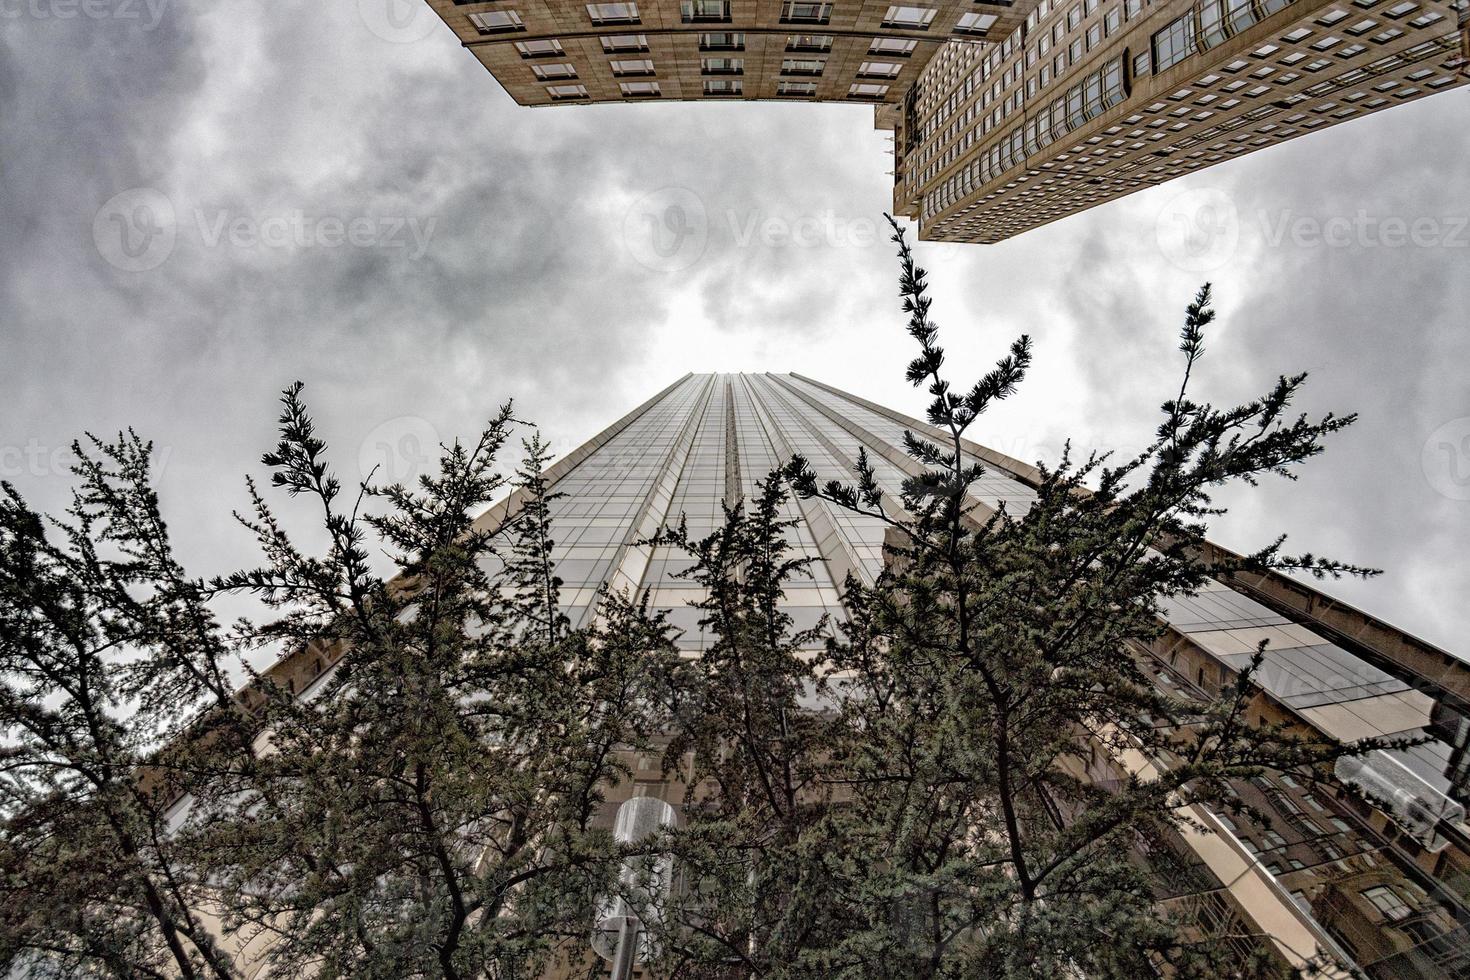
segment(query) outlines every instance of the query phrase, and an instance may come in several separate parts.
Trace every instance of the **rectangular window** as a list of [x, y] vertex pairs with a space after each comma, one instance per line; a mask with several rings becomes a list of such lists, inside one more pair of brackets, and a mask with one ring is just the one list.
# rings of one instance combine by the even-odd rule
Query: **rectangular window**
[[848, 93], [848, 98], [876, 99], [884, 97], [889, 90], [889, 86], [879, 84], [855, 83], [850, 86]]
[[473, 13], [468, 16], [470, 20], [482, 34], [505, 33], [525, 30], [522, 19], [518, 12], [512, 10], [477, 13]]
[[587, 98], [587, 92], [585, 86], [578, 84], [576, 85], [553, 85], [547, 86], [546, 92], [554, 100], [566, 100]]
[[703, 91], [706, 96], [736, 96], [741, 95], [743, 90], [741, 80], [705, 80], [703, 84]]
[[682, 20], [687, 23], [698, 22], [728, 22], [730, 18], [730, 5], [728, 0], [682, 0], [680, 6]]
[[620, 77], [655, 75], [655, 67], [652, 59], [639, 59], [637, 60], [611, 60], [610, 66], [614, 75]]
[[1088, 29], [1086, 33], [1086, 44], [1087, 50], [1091, 51], [1100, 44], [1102, 37], [1101, 25], [1098, 23], [1093, 23]]
[[744, 60], [740, 58], [703, 58], [701, 65], [703, 74], [716, 74], [737, 75], [743, 73]]
[[700, 49], [707, 51], [718, 51], [722, 50], [739, 51], [745, 49], [745, 33], [705, 33], [700, 35]]
[[1406, 918], [1411, 914], [1411, 910], [1393, 889], [1381, 885], [1366, 889], [1361, 893], [1387, 920], [1396, 922]]
[[623, 97], [659, 97], [661, 93], [658, 82], [622, 82], [619, 87]]
[[514, 43], [522, 58], [554, 57], [564, 55], [564, 50], [559, 40], [534, 40]]
[[623, 34], [621, 35], [608, 35], [601, 38], [603, 50], [607, 53], [624, 53], [641, 52], [649, 50], [646, 34]]
[[955, 27], [955, 32], [961, 34], [983, 36], [987, 33], [989, 29], [998, 19], [996, 15], [968, 12], [961, 15]]
[[783, 59], [780, 73], [794, 75], [820, 75], [824, 69], [825, 61], [820, 59]]
[[900, 57], [906, 57], [912, 54], [916, 48], [918, 41], [910, 39], [888, 38], [877, 38], [870, 44], [869, 54], [881, 54]]
[[831, 50], [834, 38], [830, 35], [808, 34], [789, 35], [786, 50], [796, 52], [826, 52]]
[[1194, 53], [1194, 25], [1193, 14], [1189, 13], [1178, 18], [1154, 34], [1151, 43], [1155, 71], [1161, 72], [1183, 61]]
[[882, 22], [883, 27], [888, 28], [914, 30], [924, 30], [928, 28], [935, 16], [935, 10], [928, 8], [905, 6], [889, 6]]
[[805, 0], [783, 0], [780, 20], [785, 23], [827, 23], [830, 19], [832, 4], [823, 2], [805, 2]]
[[878, 61], [866, 61], [861, 63], [857, 75], [864, 78], [884, 78], [889, 79], [897, 77], [902, 69], [902, 65], [898, 63]]
[[1111, 36], [1117, 32], [1121, 24], [1121, 15], [1120, 8], [1114, 7], [1105, 14], [1103, 22], [1105, 34]]
[[591, 3], [586, 5], [588, 16], [593, 24], [639, 23], [639, 14], [637, 4], [633, 2], [619, 2], [617, 3]]
[[815, 82], [802, 82], [780, 81], [777, 87], [777, 94], [781, 96], [816, 96], [817, 86]]
[[537, 79], [541, 81], [567, 79], [573, 79], [577, 77], [576, 68], [570, 63], [554, 63], [542, 65], [533, 65], [532, 70]]

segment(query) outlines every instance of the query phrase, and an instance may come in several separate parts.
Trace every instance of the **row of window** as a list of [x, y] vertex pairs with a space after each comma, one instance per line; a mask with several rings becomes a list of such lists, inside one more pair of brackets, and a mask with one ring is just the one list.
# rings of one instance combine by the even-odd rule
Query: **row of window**
[[[647, 34], [624, 34], [620, 35], [605, 35], [600, 38], [603, 51], [610, 54], [648, 52], [650, 48]], [[515, 42], [515, 48], [523, 59], [565, 57], [567, 52], [559, 39], [539, 39]], [[699, 35], [699, 50], [708, 52], [725, 51], [739, 52], [746, 50], [746, 35], [742, 33], [705, 33]], [[832, 49], [834, 39], [833, 35], [796, 34], [788, 36], [785, 51], [792, 52], [826, 53]], [[868, 54], [894, 57], [909, 57], [917, 47], [916, 40], [884, 37], [871, 39]]]
[[[653, 59], [612, 59], [609, 64], [612, 74], [617, 77], [652, 76], [657, 74]], [[579, 77], [576, 67], [567, 61], [532, 65], [533, 75], [540, 81], [570, 80]], [[740, 75], [744, 73], [745, 60], [741, 58], [701, 58], [701, 75]], [[857, 71], [857, 78], [894, 79], [901, 73], [903, 65], [895, 62], [863, 61]], [[826, 66], [826, 60], [789, 58], [782, 61], [780, 74], [821, 76]]]
[[[637, 2], [586, 3], [585, 8], [591, 24], [598, 26], [642, 23]], [[783, 0], [780, 22], [795, 24], [826, 24], [831, 21], [832, 3], [800, 0]], [[931, 8], [894, 5], [888, 7], [881, 24], [884, 28], [904, 30], [927, 30], [937, 13]], [[685, 23], [725, 23], [731, 20], [730, 0], [682, 0], [681, 17]], [[521, 15], [513, 10], [470, 13], [469, 19], [482, 35], [517, 32], [525, 29]], [[983, 34], [997, 18], [992, 14], [965, 14], [958, 29], [963, 33]]]
[[[663, 95], [658, 81], [631, 81], [619, 83], [620, 94], [626, 98], [657, 98]], [[738, 79], [703, 79], [703, 92], [705, 96], [739, 96], [743, 94], [743, 82]], [[588, 91], [583, 84], [553, 84], [546, 87], [547, 94], [554, 101], [573, 101], [588, 98]], [[852, 83], [846, 95], [848, 99], [877, 100], [887, 96], [889, 85], [870, 83]], [[776, 95], [784, 97], [816, 97], [818, 84], [813, 82], [778, 81]]]
[[[956, 83], [917, 130], [912, 144], [923, 145], [904, 170], [908, 183], [925, 183], [953, 162], [982, 133], [968, 134], [969, 125], [986, 112], [988, 116], [977, 130], [988, 132], [1001, 124], [1028, 99], [1036, 96], [1110, 36], [1121, 30], [1125, 20], [1131, 21], [1142, 15], [1145, 0], [1127, 0], [1109, 9], [1084, 27], [1084, 22], [1100, 9], [1102, 0], [1080, 0], [1063, 17], [1061, 0], [1040, 0], [1023, 26], [989, 49], [983, 61]], [[1040, 63], [1040, 70], [1025, 81], [1024, 94], [1020, 83], [1024, 72]], [[982, 94], [970, 105], [970, 97], [977, 89]], [[1075, 30], [1080, 33], [1068, 43], [1067, 35]], [[957, 111], [961, 113], [948, 127], [944, 126]], [[964, 136], [964, 146], [949, 144]], [[1050, 13], [1053, 23], [1045, 25]]]
[[925, 196], [925, 217], [931, 216], [980, 186], [998, 177], [1030, 156], [1123, 101], [1126, 96], [1123, 58], [1117, 57], [1085, 76], [1059, 97], [995, 142], [968, 165]]

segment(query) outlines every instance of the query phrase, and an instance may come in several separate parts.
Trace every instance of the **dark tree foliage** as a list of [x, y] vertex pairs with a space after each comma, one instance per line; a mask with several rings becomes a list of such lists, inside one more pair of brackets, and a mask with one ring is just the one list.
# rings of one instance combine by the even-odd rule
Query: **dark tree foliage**
[[[980, 417], [1022, 383], [1033, 354], [1026, 336], [970, 387], [949, 384], [924, 274], [895, 225], [908, 332], [919, 347], [906, 376], [931, 397], [924, 430], [907, 433], [903, 485], [886, 484], [864, 454], [850, 483], [821, 483], [799, 456], [771, 475], [708, 536], [692, 540], [682, 522], [644, 542], [685, 549], [708, 643], [700, 658], [680, 659], [648, 597], [604, 593], [594, 623], [575, 628], [562, 613], [547, 448], [533, 435], [511, 479], [496, 464], [518, 423], [506, 405], [473, 443], [442, 446], [438, 468], [409, 486], [366, 483], [345, 495], [297, 384], [283, 392], [279, 445], [263, 459], [273, 488], [307, 507], [325, 545], [303, 548], [253, 481], [242, 523], [260, 544], [261, 566], [205, 582], [188, 577], [173, 556], [148, 471], [150, 448], [132, 435], [79, 448], [78, 492], [63, 520], [41, 517], [6, 485], [0, 517], [0, 968], [62, 975], [236, 977], [265, 964], [273, 976], [503, 978], [606, 971], [588, 952], [595, 918], [619, 897], [643, 923], [646, 975], [688, 978], [960, 978], [1268, 975], [1281, 971], [1262, 937], [1209, 935], [1159, 900], [1171, 844], [1199, 806], [1243, 812], [1229, 782], [1270, 771], [1324, 777], [1337, 759], [1391, 743], [1336, 744], [1262, 718], [1256, 675], [1262, 656], [1223, 689], [1164, 693], [1144, 667], [1165, 603], [1236, 571], [1273, 569], [1328, 577], [1372, 571], [1285, 550], [1283, 538], [1228, 564], [1206, 564], [1201, 546], [1219, 487], [1293, 473], [1352, 419], [1292, 412], [1306, 376], [1283, 377], [1260, 398], [1227, 410], [1194, 400], [1190, 388], [1213, 316], [1208, 285], [1186, 309], [1182, 378], [1147, 449], [1121, 462], [1097, 454], [1042, 469], [1029, 505], [989, 505], [982, 498], [986, 465], [968, 435]], [[792, 550], [792, 495], [868, 515], [888, 526], [888, 567], [873, 584], [845, 583], [845, 621], [796, 630], [785, 594], [813, 560]], [[658, 753], [679, 800], [679, 825], [630, 844], [613, 839], [607, 801], [637, 756]], [[261, 647], [326, 668], [304, 691], [246, 671], [247, 691], [234, 690], [247, 654]], [[253, 595], [271, 615], [222, 628], [210, 609], [216, 595]], [[1242, 961], [1229, 940], [1252, 942], [1262, 955]], [[475, 517], [509, 491], [495, 523]]]
[[[187, 858], [167, 830], [166, 810], [182, 785], [221, 756], [239, 755], [246, 744], [227, 671], [232, 658], [201, 583], [187, 576], [175, 558], [150, 478], [151, 447], [131, 433], [75, 445], [77, 487], [65, 518], [51, 519], [33, 512], [12, 486], [5, 484], [0, 502], [0, 844], [0, 965], [16, 961], [65, 973], [107, 971], [118, 976], [230, 976], [230, 960], [217, 947], [198, 912], [201, 896], [193, 886]], [[208, 718], [210, 744], [175, 739], [187, 722]]]
[[[1345, 747], [1287, 726], [1260, 722], [1255, 662], [1223, 690], [1192, 695], [1162, 692], [1139, 665], [1143, 649], [1162, 632], [1161, 603], [1238, 569], [1276, 569], [1326, 576], [1373, 574], [1371, 570], [1284, 551], [1282, 538], [1230, 565], [1206, 565], [1197, 557], [1217, 487], [1273, 475], [1288, 477], [1353, 417], [1311, 419], [1289, 411], [1306, 375], [1281, 378], [1262, 398], [1225, 410], [1191, 400], [1189, 387], [1213, 313], [1207, 285], [1189, 306], [1181, 336], [1184, 378], [1147, 450], [1118, 464], [1096, 455], [1042, 469], [1035, 502], [1019, 511], [980, 502], [973, 489], [987, 469], [965, 437], [979, 417], [1021, 383], [1033, 355], [1025, 335], [974, 385], [956, 389], [946, 378], [924, 274], [895, 225], [908, 330], [920, 349], [906, 375], [931, 396], [926, 422], [943, 437], [907, 432], [909, 465], [897, 508], [888, 505], [870, 460], [860, 456], [853, 484], [821, 484], [799, 456], [768, 482], [754, 515], [732, 512], [724, 529], [702, 542], [686, 542], [716, 644], [689, 672], [675, 744], [707, 759], [686, 830], [671, 843], [692, 880], [674, 915], [664, 912], [666, 965], [682, 975], [910, 977], [1139, 976], [1165, 965], [1183, 975], [1278, 971], [1262, 937], [1208, 936], [1159, 906], [1147, 853], [1157, 853], [1197, 803], [1240, 812], [1228, 782], [1271, 770], [1324, 776], [1337, 758], [1384, 745], [1376, 740]], [[800, 564], [782, 560], [782, 528], [771, 519], [785, 479], [797, 493], [878, 518], [890, 526], [889, 568], [873, 587], [847, 582], [848, 623], [820, 657], [804, 656], [772, 596]], [[1263, 953], [1253, 961], [1230, 960], [1224, 939], [1251, 938]], [[821, 711], [797, 711], [803, 684], [817, 689]]]

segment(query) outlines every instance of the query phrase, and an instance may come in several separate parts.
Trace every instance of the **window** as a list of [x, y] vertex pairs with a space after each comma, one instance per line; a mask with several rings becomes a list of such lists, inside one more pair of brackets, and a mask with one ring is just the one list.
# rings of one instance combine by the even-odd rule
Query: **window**
[[1088, 29], [1086, 33], [1086, 48], [1090, 51], [1099, 45], [1102, 38], [1101, 25], [1097, 23], [1093, 23]]
[[708, 51], [727, 50], [736, 51], [745, 50], [745, 33], [706, 33], [700, 35], [700, 49]]
[[815, 82], [800, 82], [782, 81], [778, 83], [777, 94], [781, 96], [816, 96], [817, 87]]
[[613, 74], [619, 77], [655, 75], [655, 67], [652, 59], [639, 59], [637, 60], [612, 60], [610, 64]]
[[859, 77], [870, 78], [893, 78], [900, 74], [903, 66], [899, 63], [876, 61], [866, 61], [861, 64], [857, 73]]
[[1395, 922], [1403, 920], [1411, 914], [1411, 910], [1404, 902], [1397, 893], [1387, 886], [1380, 885], [1368, 888], [1361, 893], [1387, 920]]
[[743, 73], [744, 60], [740, 58], [704, 58], [701, 65], [703, 74], [732, 74], [737, 75]]
[[470, 20], [482, 34], [504, 33], [524, 30], [522, 19], [518, 12], [512, 10], [477, 13], [473, 13], [469, 15]]
[[1118, 31], [1121, 24], [1120, 8], [1114, 7], [1105, 14], [1103, 22], [1105, 34], [1111, 36]]
[[935, 17], [934, 9], [906, 6], [888, 6], [881, 26], [891, 28], [915, 30], [926, 30]]
[[911, 55], [917, 45], [917, 41], [910, 39], [888, 38], [878, 38], [873, 41], [869, 49], [869, 54], [883, 54], [893, 56], [905, 57]]
[[1155, 70], [1161, 72], [1184, 60], [1193, 53], [1194, 39], [1193, 14], [1185, 14], [1154, 34], [1151, 43]]
[[625, 53], [640, 52], [649, 50], [648, 43], [646, 35], [636, 34], [623, 34], [621, 35], [607, 35], [601, 39], [603, 50], [608, 53]]
[[585, 86], [578, 84], [576, 85], [549, 85], [546, 90], [549, 96], [554, 100], [563, 100], [587, 98], [587, 92]]
[[559, 40], [531, 40], [533, 41], [516, 42], [515, 47], [523, 58], [551, 57], [564, 55], [564, 50]]
[[1074, 29], [1081, 23], [1082, 17], [1082, 11], [1080, 6], [1072, 8], [1068, 13], [1066, 22], [1068, 31]]
[[637, 4], [633, 2], [620, 2], [618, 3], [592, 3], [585, 6], [592, 24], [639, 23], [639, 14]]
[[975, 35], [985, 35], [989, 29], [998, 19], [996, 15], [969, 12], [961, 15], [955, 27], [955, 33]]
[[714, 80], [705, 80], [703, 84], [703, 91], [706, 96], [737, 96], [743, 94], [742, 82], [738, 80], [731, 80], [718, 79]]
[[831, 4], [823, 2], [805, 2], [805, 0], [784, 0], [780, 18], [782, 22], [791, 23], [828, 23], [831, 13]]
[[661, 93], [658, 82], [622, 82], [619, 87], [623, 97], [659, 97]]
[[825, 61], [820, 59], [789, 59], [782, 60], [781, 74], [804, 75], [820, 75], [824, 69]]
[[849, 98], [875, 99], [884, 97], [889, 90], [889, 86], [879, 84], [855, 83], [850, 86], [848, 93]]
[[573, 79], [577, 77], [576, 68], [570, 63], [555, 63], [543, 65], [533, 65], [532, 69], [537, 79], [542, 81], [562, 79]]
[[728, 0], [682, 0], [680, 5], [682, 20], [687, 23], [692, 22], [728, 22], [730, 18], [730, 8]]
[[829, 35], [805, 34], [788, 36], [787, 51], [826, 52], [831, 49], [833, 42], [833, 37]]

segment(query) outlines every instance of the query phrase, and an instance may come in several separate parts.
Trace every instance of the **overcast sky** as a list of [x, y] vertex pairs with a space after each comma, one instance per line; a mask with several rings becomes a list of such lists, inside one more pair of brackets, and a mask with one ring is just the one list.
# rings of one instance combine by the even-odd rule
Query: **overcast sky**
[[[384, 1], [0, 0], [0, 472], [44, 508], [64, 502], [66, 446], [79, 432], [134, 426], [159, 446], [163, 500], [185, 559], [202, 575], [252, 562], [251, 541], [227, 519], [272, 438], [277, 390], [301, 378], [345, 477], [375, 459], [405, 470], [418, 444], [471, 432], [506, 397], [564, 453], [685, 371], [797, 370], [911, 413], [924, 402], [901, 378], [911, 351], [895, 296], [893, 251], [878, 229], [891, 202], [889, 144], [864, 107], [748, 104], [519, 108], [431, 14], [390, 20]], [[1219, 312], [1197, 393], [1223, 402], [1261, 392], [1282, 372], [1312, 372], [1305, 410], [1361, 413], [1361, 421], [1291, 483], [1230, 496], [1237, 509], [1216, 525], [1216, 540], [1247, 549], [1285, 530], [1296, 547], [1386, 569], [1379, 580], [1328, 585], [1329, 591], [1463, 656], [1470, 585], [1470, 166], [1470, 92], [1454, 91], [1237, 160], [993, 246], [921, 244], [956, 380], [972, 380], [1022, 331], [1035, 337], [1037, 366], [1021, 392], [981, 425], [977, 438], [1022, 459], [1053, 459], [1067, 435], [1084, 447], [1138, 447], [1177, 381], [1176, 332], [1183, 308], [1202, 279], [1215, 281]]]

